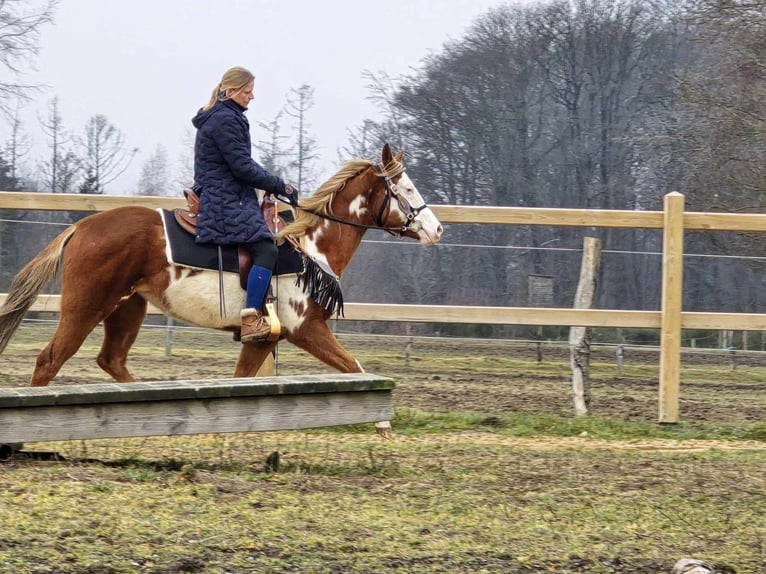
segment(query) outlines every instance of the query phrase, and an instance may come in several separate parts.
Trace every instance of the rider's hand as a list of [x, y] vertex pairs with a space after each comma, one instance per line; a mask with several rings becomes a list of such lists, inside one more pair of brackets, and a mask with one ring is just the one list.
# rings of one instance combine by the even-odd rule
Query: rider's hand
[[282, 198], [287, 200], [293, 207], [297, 207], [298, 201], [299, 191], [293, 186], [288, 183], [285, 187], [284, 193], [282, 194]]

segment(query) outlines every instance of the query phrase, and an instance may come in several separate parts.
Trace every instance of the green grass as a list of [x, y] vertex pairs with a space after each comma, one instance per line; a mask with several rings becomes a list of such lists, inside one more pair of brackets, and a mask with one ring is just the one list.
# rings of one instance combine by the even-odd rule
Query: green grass
[[[617, 379], [613, 363], [594, 360], [591, 369], [597, 414], [576, 419], [571, 413], [569, 363], [559, 355], [538, 363], [512, 343], [416, 341], [407, 364], [401, 339], [378, 344], [352, 339], [343, 342], [368, 370], [397, 379], [395, 441], [379, 440], [370, 424], [289, 432], [77, 441], [27, 446], [59, 451], [67, 460], [56, 462], [18, 461], [0, 465], [0, 574], [207, 574], [284, 573], [467, 573], [648, 574], [669, 573], [678, 558], [699, 557], [737, 574], [762, 574], [766, 569], [766, 424], [763, 414], [766, 368], [755, 362], [732, 372], [725, 361], [683, 365], [681, 398], [687, 414], [677, 425], [655, 423], [658, 367], [652, 362], [640, 363], [627, 352], [624, 376]], [[164, 334], [158, 330], [144, 330], [130, 362], [147, 377], [229, 376], [238, 350], [227, 335], [212, 332], [178, 333], [172, 358], [164, 357]], [[24, 385], [40, 347], [40, 330], [23, 328], [6, 356], [2, 376]], [[106, 380], [92, 363], [99, 344], [97, 332], [63, 375], [75, 380]], [[280, 350], [281, 372], [330, 372], [288, 345]], [[279, 470], [266, 468], [266, 457], [279, 452]]]
[[[354, 433], [301, 432], [102, 441], [87, 441], [87, 456], [103, 461], [80, 462], [75, 457], [84, 445], [62, 443], [70, 462], [22, 464], [3, 470], [4, 502], [0, 507], [3, 540], [0, 544], [0, 572], [76, 573], [247, 572], [487, 572], [491, 573], [570, 572], [668, 573], [676, 559], [691, 555], [734, 568], [739, 573], [759, 573], [766, 560], [763, 543], [766, 489], [763, 479], [766, 450], [671, 452], [590, 446], [588, 440], [558, 444], [476, 430], [414, 433], [389, 443]], [[278, 473], [263, 472], [264, 455], [277, 449], [284, 459]]]
[[[407, 409], [396, 409], [395, 431], [402, 434], [436, 433], [454, 430], [483, 430], [492, 429], [502, 435], [526, 437], [535, 436], [562, 437], [584, 436], [608, 440], [626, 440], [654, 438], [681, 440], [688, 439], [711, 440], [745, 440], [766, 441], [766, 423], [761, 422], [748, 424], [694, 423], [683, 422], [676, 424], [661, 425], [631, 421], [622, 421], [600, 417], [564, 417], [547, 414], [528, 414], [520, 413], [488, 417], [479, 413], [430, 413]], [[362, 433], [365, 429], [361, 424], [357, 429]]]

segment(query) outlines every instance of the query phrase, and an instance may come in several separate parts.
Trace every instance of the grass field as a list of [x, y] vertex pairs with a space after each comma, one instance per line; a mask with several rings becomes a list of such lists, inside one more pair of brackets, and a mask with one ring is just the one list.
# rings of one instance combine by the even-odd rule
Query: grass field
[[[612, 349], [594, 349], [592, 369], [593, 415], [573, 419], [567, 348], [546, 344], [542, 364], [531, 346], [516, 342], [416, 339], [410, 347], [400, 338], [342, 337], [344, 343], [368, 370], [396, 378], [396, 440], [380, 441], [370, 425], [287, 432], [46, 443], [27, 447], [59, 451], [66, 461], [15, 460], [0, 465], [0, 572], [45, 574], [317, 572], [658, 573], [669, 572], [678, 558], [695, 557], [714, 563], [720, 572], [766, 573], [766, 358], [756, 354], [741, 357], [734, 372], [723, 355], [687, 354], [683, 358], [680, 425], [657, 425], [657, 354], [628, 348], [622, 377], [616, 377]], [[176, 330], [172, 357], [166, 357], [163, 331], [145, 328], [128, 365], [140, 380], [230, 377], [238, 349], [228, 336], [210, 331]], [[24, 326], [0, 360], [0, 386], [26, 386], [36, 356], [51, 332], [49, 326]], [[93, 361], [99, 345], [98, 332], [66, 366], [53, 384], [107, 381]], [[279, 374], [331, 371], [286, 344], [279, 349]], [[266, 468], [266, 458], [278, 451], [279, 469]]]

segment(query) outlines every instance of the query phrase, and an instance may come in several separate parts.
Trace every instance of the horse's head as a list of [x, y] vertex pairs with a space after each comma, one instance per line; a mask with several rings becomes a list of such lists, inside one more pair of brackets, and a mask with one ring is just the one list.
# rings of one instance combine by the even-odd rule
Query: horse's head
[[[359, 159], [349, 161], [311, 196], [301, 199], [293, 222], [285, 227], [277, 236], [309, 237], [311, 241], [321, 242], [320, 236], [325, 235], [330, 226], [340, 225], [359, 230], [354, 236], [356, 240], [353, 249], [357, 247], [365, 231], [369, 229], [380, 229], [397, 236], [417, 239], [423, 244], [434, 244], [440, 240], [443, 230], [441, 224], [425, 202], [404, 170], [402, 162], [403, 152], [393, 155], [389, 146], [385, 144], [380, 162]], [[338, 246], [332, 248], [337, 252]]]
[[443, 230], [439, 221], [425, 202], [412, 181], [406, 173], [402, 162], [403, 152], [393, 155], [389, 145], [385, 143], [380, 164], [374, 165], [377, 177], [381, 180], [381, 191], [377, 191], [377, 186], [372, 189], [369, 201], [370, 211], [375, 217], [376, 225], [395, 235], [404, 236], [419, 240], [422, 244], [434, 244], [440, 240]]

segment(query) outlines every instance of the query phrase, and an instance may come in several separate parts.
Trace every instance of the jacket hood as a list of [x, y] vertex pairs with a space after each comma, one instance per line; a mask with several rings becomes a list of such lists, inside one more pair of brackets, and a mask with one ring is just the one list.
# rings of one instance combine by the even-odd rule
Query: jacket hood
[[218, 107], [218, 102], [214, 106], [207, 110], [200, 108], [196, 114], [192, 119], [192, 123], [194, 127], [198, 129], [211, 117]]
[[199, 129], [212, 115], [223, 107], [228, 107], [241, 113], [243, 113], [248, 109], [242, 107], [232, 100], [223, 100], [225, 101], [218, 100], [210, 109], [206, 110], [200, 108], [197, 113], [192, 119], [192, 123], [195, 128]]

